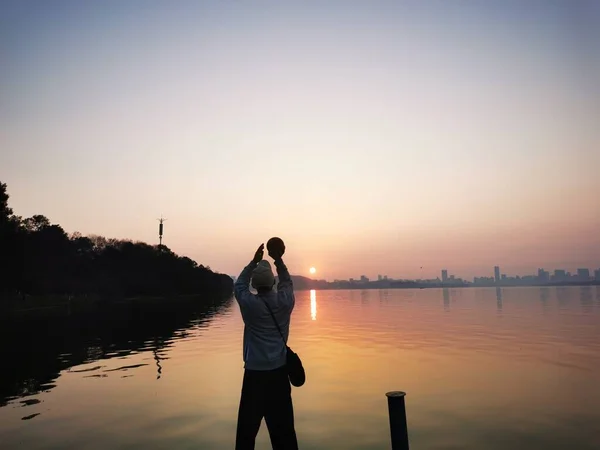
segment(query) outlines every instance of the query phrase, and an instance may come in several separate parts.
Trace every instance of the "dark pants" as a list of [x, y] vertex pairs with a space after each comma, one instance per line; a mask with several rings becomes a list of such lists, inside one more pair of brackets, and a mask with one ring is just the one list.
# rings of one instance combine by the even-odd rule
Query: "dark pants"
[[255, 450], [255, 440], [264, 416], [270, 437], [273, 450], [297, 450], [298, 446], [295, 432], [291, 388], [288, 378], [286, 367], [267, 371], [245, 370], [238, 416], [236, 443], [235, 450]]

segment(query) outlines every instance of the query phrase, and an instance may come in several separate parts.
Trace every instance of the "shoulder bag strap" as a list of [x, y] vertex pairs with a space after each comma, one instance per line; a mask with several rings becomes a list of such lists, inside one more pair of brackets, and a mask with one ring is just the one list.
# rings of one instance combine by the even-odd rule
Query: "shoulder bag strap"
[[287, 344], [287, 343], [285, 339], [277, 321], [270, 307], [265, 299], [261, 297], [267, 308], [280, 335], [286, 346]]

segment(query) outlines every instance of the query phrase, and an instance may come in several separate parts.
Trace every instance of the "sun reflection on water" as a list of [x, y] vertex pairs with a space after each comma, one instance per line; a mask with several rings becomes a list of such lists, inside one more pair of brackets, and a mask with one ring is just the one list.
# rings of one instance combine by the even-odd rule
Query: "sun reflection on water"
[[316, 290], [311, 290], [310, 293], [311, 316], [311, 320], [316, 320], [317, 312], [316, 294]]

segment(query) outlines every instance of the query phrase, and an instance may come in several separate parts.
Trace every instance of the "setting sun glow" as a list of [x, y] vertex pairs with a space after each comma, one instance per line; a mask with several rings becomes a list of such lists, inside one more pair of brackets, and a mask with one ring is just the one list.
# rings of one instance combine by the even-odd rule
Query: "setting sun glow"
[[315, 274], [316, 273], [316, 269], [315, 267], [311, 267], [309, 270], [309, 271], [311, 274]]

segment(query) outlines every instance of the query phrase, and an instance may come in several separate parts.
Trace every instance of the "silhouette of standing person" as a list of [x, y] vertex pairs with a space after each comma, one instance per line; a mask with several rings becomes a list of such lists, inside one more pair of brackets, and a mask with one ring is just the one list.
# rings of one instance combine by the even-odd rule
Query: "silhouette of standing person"
[[[286, 340], [289, 334], [290, 319], [295, 303], [292, 280], [282, 259], [283, 249], [269, 249], [269, 255], [273, 258], [279, 279], [277, 290], [273, 290], [275, 279], [269, 262], [263, 259], [264, 243], [257, 250], [253, 259], [242, 271], [234, 286], [235, 297], [239, 305], [244, 323], [243, 346], [243, 357], [245, 366], [238, 418], [235, 450], [255, 449], [255, 440], [264, 416], [267, 425], [273, 450], [297, 450], [298, 446], [295, 430], [291, 389], [286, 366], [286, 346], [277, 329], [266, 303], [270, 308]], [[257, 295], [250, 292], [250, 284], [257, 290]]]

